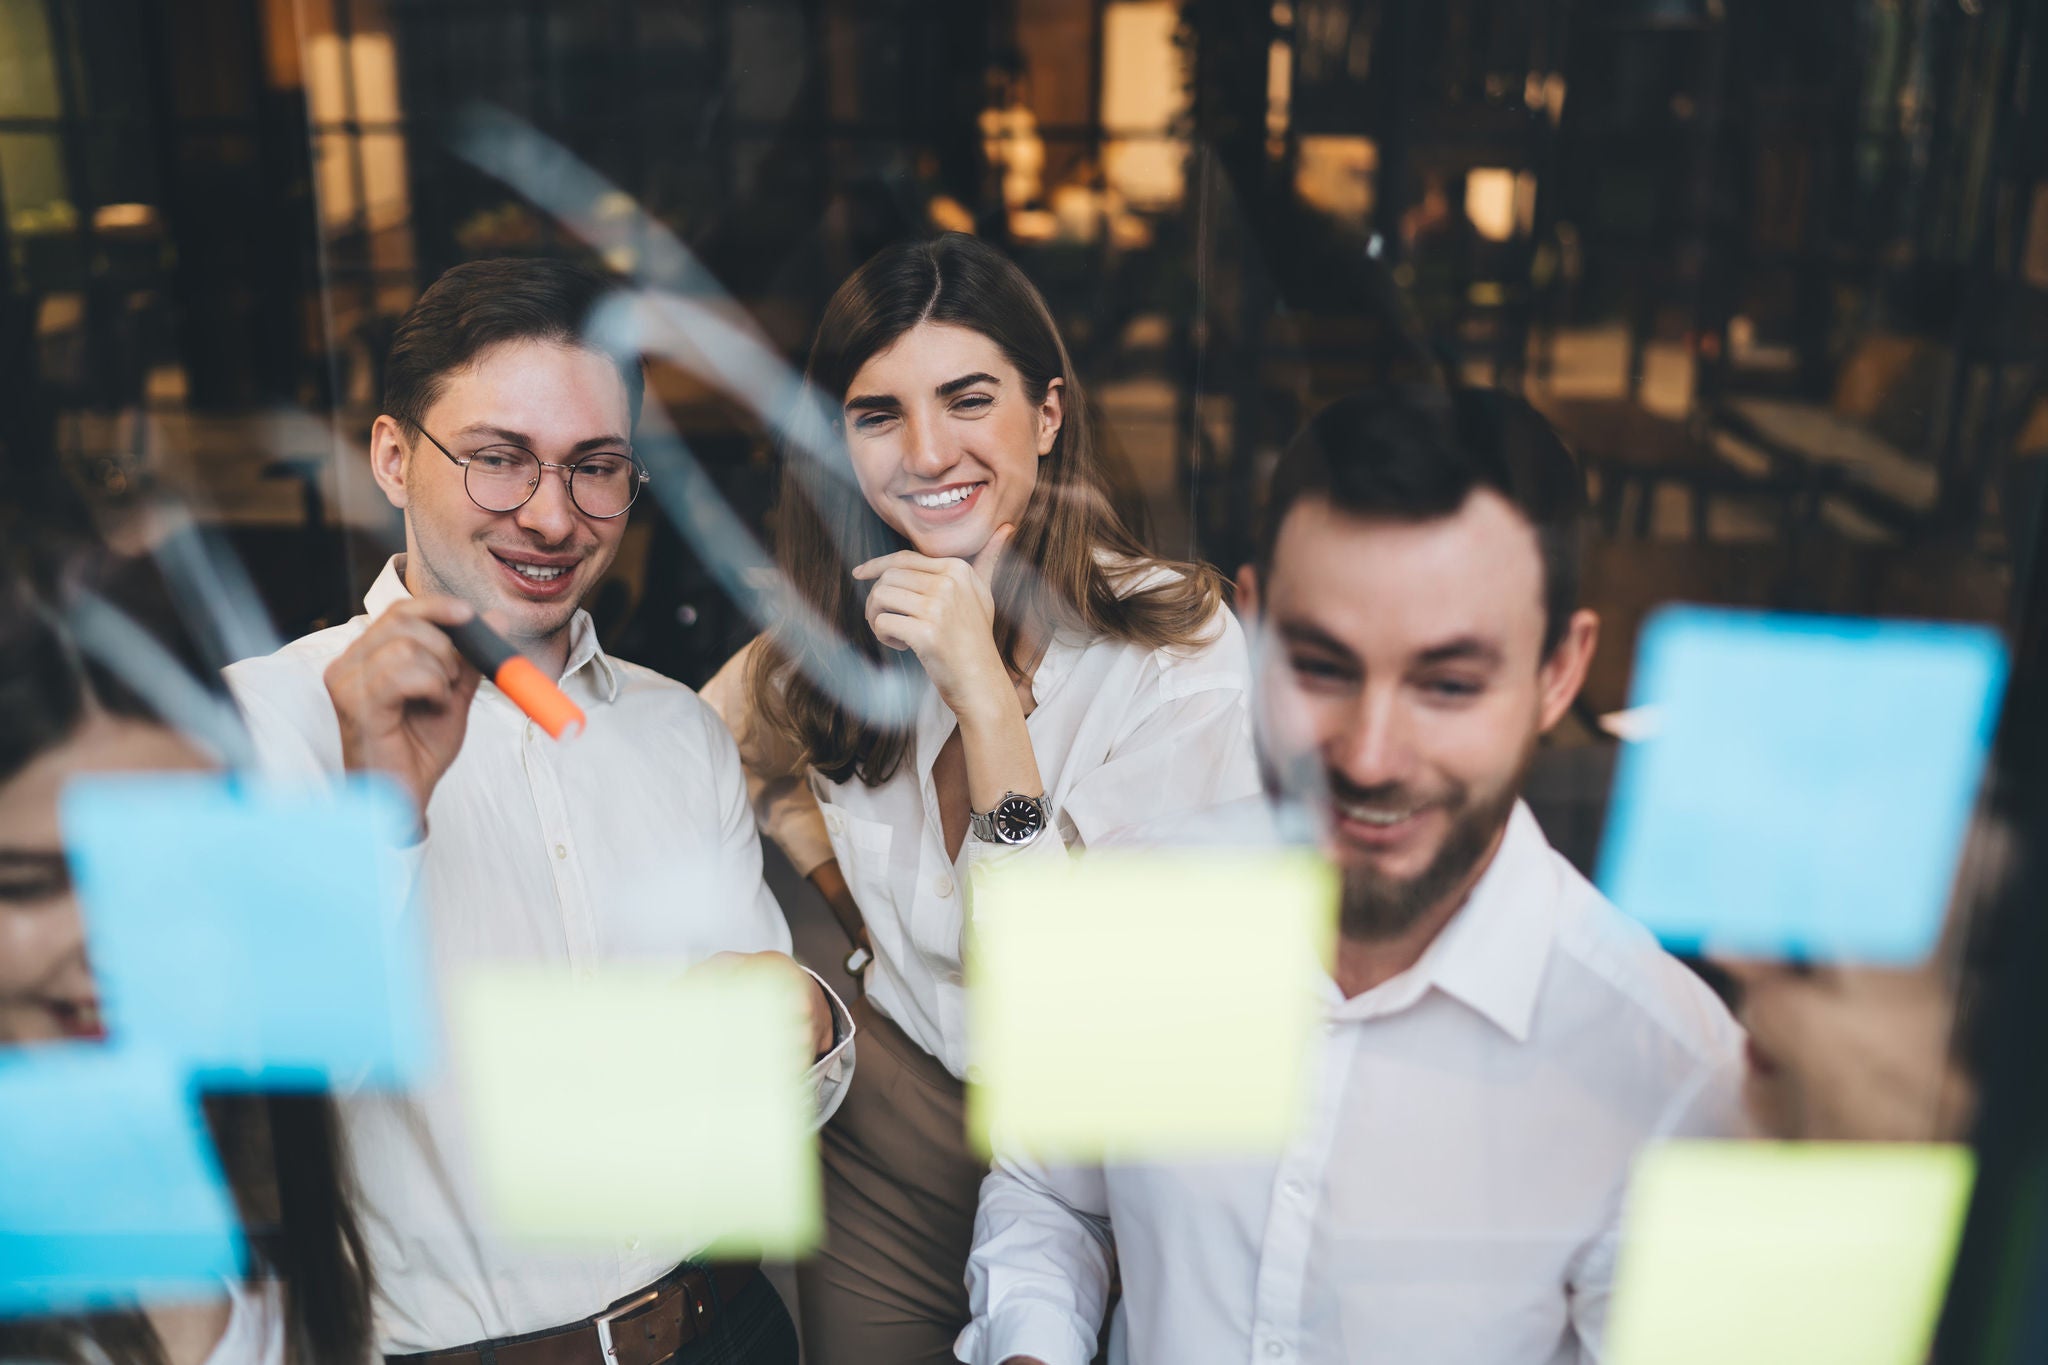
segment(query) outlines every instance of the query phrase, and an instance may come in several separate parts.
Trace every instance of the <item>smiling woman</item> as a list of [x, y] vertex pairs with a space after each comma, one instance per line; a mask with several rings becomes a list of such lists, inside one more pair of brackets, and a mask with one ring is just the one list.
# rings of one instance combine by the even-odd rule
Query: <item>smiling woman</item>
[[808, 380], [833, 413], [837, 461], [786, 450], [776, 549], [784, 573], [810, 606], [870, 661], [903, 671], [920, 702], [913, 725], [894, 729], [862, 720], [878, 709], [847, 704], [868, 680], [832, 675], [816, 642], [792, 631], [755, 641], [705, 689], [739, 740], [765, 827], [829, 898], [858, 947], [872, 954], [857, 1015], [865, 1043], [847, 1101], [824, 1133], [827, 1233], [822, 1253], [799, 1270], [807, 1357], [817, 1365], [948, 1361], [968, 1314], [964, 1271], [984, 1162], [966, 1145], [962, 1082], [968, 1063], [961, 956], [977, 876], [1017, 859], [1062, 859], [1128, 824], [1247, 796], [1259, 789], [1247, 711], [1248, 657], [1212, 569], [1153, 558], [1112, 511], [1081, 385], [1043, 299], [1015, 265], [976, 238], [954, 235], [888, 248], [848, 279], [828, 306], [810, 354]]
[[[885, 249], [842, 285], [829, 304], [811, 349], [806, 378], [816, 393], [838, 404], [851, 480], [809, 468], [804, 454], [786, 451], [775, 529], [778, 560], [797, 590], [869, 658], [885, 657], [865, 613], [867, 595], [847, 570], [893, 552], [912, 550], [931, 558], [973, 559], [1005, 524], [1014, 527], [1006, 569], [990, 579], [997, 649], [1012, 671], [1029, 673], [1031, 638], [1061, 626], [1155, 648], [1191, 644], [1220, 608], [1220, 582], [1206, 565], [1165, 565], [1150, 555], [1114, 512], [1085, 394], [1044, 300], [1016, 266], [977, 238], [951, 234]], [[764, 674], [758, 699], [828, 777], [885, 783], [905, 756], [908, 735], [859, 724], [838, 700], [852, 680], [825, 679], [819, 660], [796, 640], [786, 641]], [[1172, 572], [1133, 577], [1123, 570], [1155, 563]]]

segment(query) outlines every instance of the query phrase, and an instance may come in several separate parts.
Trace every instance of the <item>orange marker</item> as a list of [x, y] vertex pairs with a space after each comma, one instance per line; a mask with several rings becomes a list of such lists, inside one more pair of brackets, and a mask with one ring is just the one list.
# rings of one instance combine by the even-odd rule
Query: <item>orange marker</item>
[[443, 626], [464, 658], [473, 665], [549, 735], [558, 741], [574, 738], [584, 730], [587, 718], [578, 706], [530, 660], [476, 616], [458, 626]]

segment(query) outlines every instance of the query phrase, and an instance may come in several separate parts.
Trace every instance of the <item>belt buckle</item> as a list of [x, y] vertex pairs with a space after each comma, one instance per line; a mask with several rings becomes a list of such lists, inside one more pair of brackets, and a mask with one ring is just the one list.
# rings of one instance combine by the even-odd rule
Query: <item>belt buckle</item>
[[631, 1300], [597, 1315], [593, 1320], [603, 1360], [609, 1365], [617, 1365], [618, 1357], [612, 1334], [612, 1323], [625, 1315], [656, 1302], [661, 1295], [658, 1289], [649, 1289]]

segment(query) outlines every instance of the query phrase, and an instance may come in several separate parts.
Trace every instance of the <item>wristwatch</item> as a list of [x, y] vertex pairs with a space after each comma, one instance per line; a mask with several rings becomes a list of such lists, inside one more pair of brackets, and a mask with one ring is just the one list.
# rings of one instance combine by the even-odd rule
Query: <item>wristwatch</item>
[[984, 842], [1016, 846], [1030, 843], [1050, 824], [1052, 807], [1045, 796], [1026, 796], [1007, 791], [990, 812], [970, 812], [969, 829], [973, 837]]

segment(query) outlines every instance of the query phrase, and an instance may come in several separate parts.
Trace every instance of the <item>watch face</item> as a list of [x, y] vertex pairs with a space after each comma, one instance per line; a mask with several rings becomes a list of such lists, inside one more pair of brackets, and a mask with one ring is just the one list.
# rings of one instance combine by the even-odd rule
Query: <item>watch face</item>
[[1004, 842], [1019, 843], [1031, 838], [1043, 829], [1044, 820], [1038, 803], [1027, 798], [1012, 796], [999, 803], [992, 814], [996, 835]]

